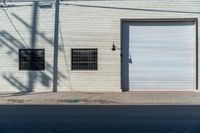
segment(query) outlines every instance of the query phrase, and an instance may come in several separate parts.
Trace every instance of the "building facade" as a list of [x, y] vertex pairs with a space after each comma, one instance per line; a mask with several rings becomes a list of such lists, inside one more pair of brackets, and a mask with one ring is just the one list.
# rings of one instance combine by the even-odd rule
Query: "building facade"
[[[136, 91], [199, 91], [198, 51], [199, 35], [200, 1], [196, 0], [117, 0], [110, 1], [108, 0], [100, 1], [96, 0], [86, 1], [61, 1], [59, 13], [60, 17], [58, 54], [58, 82], [57, 87], [58, 91], [74, 91], [105, 92]], [[13, 2], [6, 5], [2, 4], [0, 12], [0, 76], [0, 91], [52, 91], [53, 76], [54, 46], [54, 30], [55, 6], [48, 3]]]

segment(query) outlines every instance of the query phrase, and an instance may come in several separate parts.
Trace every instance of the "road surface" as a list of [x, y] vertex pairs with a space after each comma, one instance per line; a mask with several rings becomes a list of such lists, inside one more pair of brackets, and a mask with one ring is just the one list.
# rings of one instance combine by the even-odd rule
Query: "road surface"
[[149, 105], [147, 106], [130, 106], [126, 105], [122, 106], [112, 105], [101, 105], [97, 106], [87, 105], [0, 105], [0, 133], [200, 133], [200, 106], [158, 106], [160, 105], [154, 106]]

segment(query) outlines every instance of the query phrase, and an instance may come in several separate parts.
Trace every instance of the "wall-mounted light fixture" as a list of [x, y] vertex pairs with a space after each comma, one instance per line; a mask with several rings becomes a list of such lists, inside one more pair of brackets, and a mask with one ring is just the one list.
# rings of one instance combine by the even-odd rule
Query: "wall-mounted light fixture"
[[113, 41], [112, 49], [110, 50], [114, 51], [117, 50], [121, 50], [121, 48], [118, 48], [114, 43]]

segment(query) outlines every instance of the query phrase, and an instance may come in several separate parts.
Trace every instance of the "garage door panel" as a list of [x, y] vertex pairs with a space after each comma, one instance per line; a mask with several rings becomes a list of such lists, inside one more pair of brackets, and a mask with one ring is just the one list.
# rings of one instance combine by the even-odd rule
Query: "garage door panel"
[[[137, 86], [133, 86], [138, 88], [135, 91], [192, 91], [187, 88], [190, 88], [193, 84], [190, 82], [186, 82], [184, 81], [180, 82], [176, 81], [172, 81], [166, 82], [168, 81], [160, 82], [142, 82], [144, 81], [137, 82], [135, 81], [129, 84], [137, 84]], [[149, 86], [154, 86], [153, 88], [149, 88]], [[167, 88], [169, 90], [164, 90], [163, 88]], [[135, 90], [131, 90], [129, 91], [133, 91]], [[147, 89], [148, 86], [148, 90]]]
[[141, 91], [144, 90], [177, 91], [178, 90], [189, 90], [187, 91], [195, 90], [196, 80], [196, 49], [196, 45], [195, 26], [194, 22], [133, 22], [123, 24], [123, 32], [122, 36], [123, 50], [123, 85], [126, 90], [128, 89], [132, 91], [137, 90]]

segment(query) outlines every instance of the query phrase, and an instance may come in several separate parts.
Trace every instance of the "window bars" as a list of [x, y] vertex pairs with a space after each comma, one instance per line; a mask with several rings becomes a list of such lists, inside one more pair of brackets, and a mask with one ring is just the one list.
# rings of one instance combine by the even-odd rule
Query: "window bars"
[[74, 70], [97, 70], [98, 61], [97, 60], [97, 49], [71, 49], [71, 64], [72, 62], [71, 69]]
[[45, 70], [45, 50], [43, 49], [20, 49], [19, 52], [19, 70]]

